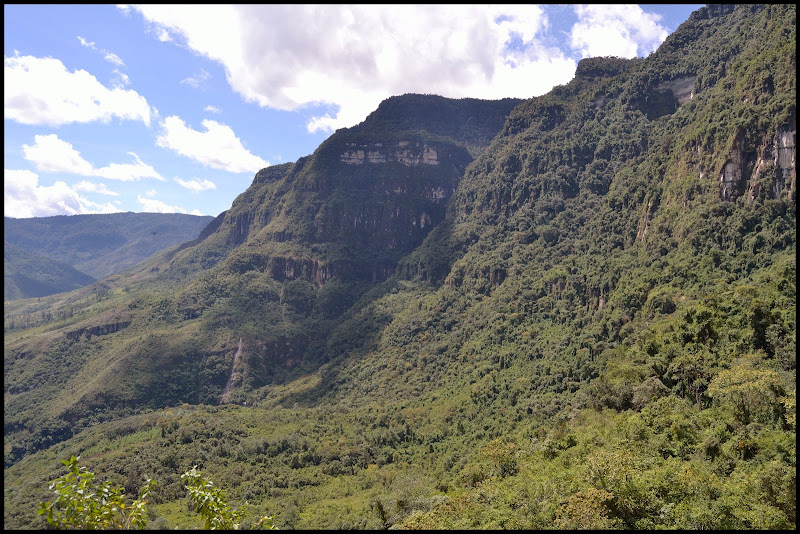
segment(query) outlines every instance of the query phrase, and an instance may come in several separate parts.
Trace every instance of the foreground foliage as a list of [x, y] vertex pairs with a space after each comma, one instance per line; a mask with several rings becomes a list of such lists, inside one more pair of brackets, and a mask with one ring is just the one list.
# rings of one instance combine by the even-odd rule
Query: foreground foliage
[[[96, 481], [94, 473], [84, 466], [78, 466], [79, 457], [71, 456], [69, 460], [60, 461], [68, 468], [68, 472], [54, 480], [48, 487], [58, 495], [55, 501], [40, 504], [38, 515], [43, 515], [49, 524], [58, 528], [87, 530], [128, 529], [142, 529], [146, 527], [148, 518], [147, 499], [158, 484], [149, 478], [145, 481], [138, 498], [126, 505], [123, 487], [112, 487], [110, 483]], [[191, 503], [204, 520], [204, 530], [238, 530], [246, 513], [244, 506], [237, 509], [229, 504], [224, 490], [218, 488], [195, 467], [181, 475]], [[255, 523], [255, 528], [275, 529], [272, 516], [263, 516]]]
[[123, 487], [113, 488], [109, 482], [100, 482], [95, 479], [95, 474], [84, 467], [78, 465], [79, 457], [71, 456], [69, 460], [61, 460], [69, 472], [54, 480], [49, 486], [57, 496], [56, 501], [41, 503], [38, 514], [43, 515], [49, 524], [62, 528], [72, 528], [86, 530], [109, 529], [142, 529], [146, 525], [148, 514], [146, 507], [148, 495], [157, 484], [151, 480], [147, 480], [137, 499], [126, 505]]

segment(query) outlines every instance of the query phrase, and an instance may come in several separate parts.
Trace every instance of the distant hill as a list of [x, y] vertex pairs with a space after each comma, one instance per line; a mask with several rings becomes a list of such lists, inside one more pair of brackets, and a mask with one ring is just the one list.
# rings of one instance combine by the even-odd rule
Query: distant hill
[[32, 252], [28, 252], [18, 247], [4, 243], [4, 300], [44, 296], [76, 289], [92, 283], [95, 279], [65, 263]]
[[[87, 280], [84, 284], [122, 271], [138, 263], [159, 251], [196, 238], [203, 228], [212, 221], [214, 217], [179, 214], [137, 213], [125, 213], [61, 216], [19, 219], [4, 217], [4, 242], [25, 252], [24, 262], [30, 262], [35, 254], [58, 263], [38, 261], [36, 271], [39, 277], [18, 287], [21, 292], [18, 297], [42, 296], [81, 286], [52, 285], [66, 274], [65, 265], [79, 271], [78, 276], [68, 275], [73, 281]], [[15, 251], [9, 259], [6, 245], [5, 277], [10, 277], [9, 268], [16, 273], [26, 272], [15, 261], [22, 260], [23, 255]], [[49, 293], [41, 293], [45, 287], [66, 287]], [[38, 288], [31, 293], [21, 288]], [[47, 273], [49, 267], [56, 269]]]

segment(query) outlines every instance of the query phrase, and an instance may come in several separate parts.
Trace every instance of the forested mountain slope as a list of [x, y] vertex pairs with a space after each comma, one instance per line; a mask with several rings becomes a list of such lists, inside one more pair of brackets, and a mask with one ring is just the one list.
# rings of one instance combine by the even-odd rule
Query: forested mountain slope
[[[287, 528], [795, 528], [796, 518], [796, 170], [796, 7], [779, 5], [709, 6], [698, 11], [646, 59], [597, 58], [582, 60], [571, 83], [521, 103], [442, 100], [413, 94], [388, 100], [364, 124], [333, 134], [311, 157], [258, 172], [252, 186], [197, 240], [152, 262], [152, 278], [86, 304], [74, 320], [44, 322], [26, 330], [5, 330], [6, 526], [32, 525], [31, 488], [54, 474], [59, 456], [81, 453], [96, 467], [138, 489], [142, 475], [165, 481], [154, 508], [171, 526], [186, 526], [177, 472], [198, 463], [241, 502], [246, 500]], [[411, 113], [432, 106], [449, 113]]]
[[[62, 321], [39, 326], [43, 334], [30, 340], [23, 332], [6, 333], [6, 427], [23, 440], [6, 458], [14, 458], [64, 437], [62, 432], [92, 421], [185, 402], [217, 403], [230, 379], [234, 356], [242, 339], [246, 351], [235, 374], [233, 399], [240, 399], [252, 389], [318, 368], [325, 356], [322, 348], [345, 314], [364, 292], [391, 277], [399, 260], [420, 244], [432, 227], [444, 218], [446, 205], [471, 159], [470, 150], [489, 144], [492, 129], [498, 132], [508, 114], [520, 101], [447, 100], [433, 95], [408, 95], [390, 99], [361, 125], [335, 133], [310, 156], [293, 163], [269, 167], [257, 173], [251, 186], [194, 240], [166, 252], [138, 270], [145, 271], [142, 286], [125, 285], [126, 276], [103, 281], [104, 295], [75, 296], [94, 306], [71, 310], [75, 303], [59, 302], [50, 314]], [[43, 366], [51, 380], [68, 386], [47, 392], [29, 386], [30, 376], [43, 374]], [[430, 131], [418, 129], [418, 122], [402, 121], [433, 105], [442, 112], [429, 120]], [[59, 365], [65, 357], [73, 362], [73, 355], [81, 355], [77, 371]], [[116, 335], [92, 337], [91, 332], [103, 330]], [[14, 308], [17, 317], [26, 310]]]
[[5, 242], [4, 247], [4, 301], [29, 297], [39, 297], [72, 290], [92, 283], [94, 278], [73, 268], [69, 265], [38, 254], [28, 252]]
[[4, 241], [27, 252], [41, 255], [67, 264], [95, 279], [103, 278], [127, 269], [159, 251], [196, 238], [203, 228], [212, 221], [213, 217], [181, 214], [145, 213], [99, 214], [26, 218], [4, 217]]

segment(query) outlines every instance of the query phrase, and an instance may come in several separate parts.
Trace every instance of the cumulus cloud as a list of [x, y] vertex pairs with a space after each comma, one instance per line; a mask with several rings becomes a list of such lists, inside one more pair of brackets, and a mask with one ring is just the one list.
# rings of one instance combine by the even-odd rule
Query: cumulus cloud
[[175, 181], [181, 186], [194, 192], [198, 192], [206, 190], [216, 189], [216, 185], [212, 182], [206, 179], [201, 180], [197, 179], [189, 180], [183, 180], [179, 178], [175, 178]]
[[246, 149], [230, 127], [212, 120], [203, 120], [202, 124], [206, 131], [202, 132], [194, 130], [185, 124], [179, 116], [169, 116], [161, 124], [162, 132], [157, 141], [157, 145], [174, 151], [198, 162], [208, 167], [235, 173], [254, 173], [263, 168], [269, 166], [268, 162], [253, 154]]
[[100, 177], [117, 180], [126, 181], [137, 181], [142, 178], [154, 178], [163, 181], [165, 180], [153, 167], [142, 162], [138, 155], [132, 152], [127, 152], [128, 155], [133, 157], [136, 163], [132, 164], [121, 164], [113, 163], [101, 168], [95, 169], [94, 175]]
[[571, 43], [579, 57], [548, 45], [550, 23], [542, 5], [211, 5], [187, 7], [151, 4], [134, 7], [150, 25], [170, 33], [176, 43], [223, 65], [229, 85], [247, 101], [279, 110], [296, 110], [308, 106], [323, 106], [327, 111], [311, 118], [307, 124], [308, 131], [331, 130], [359, 123], [387, 97], [410, 92], [433, 93], [452, 98], [475, 97], [490, 99], [509, 97], [528, 98], [546, 93], [555, 85], [566, 83], [573, 77], [578, 58], [590, 55], [617, 55], [629, 57], [656, 49], [669, 32], [658, 24], [658, 16], [645, 13], [639, 6], [594, 5], [575, 7], [579, 20], [571, 32]]
[[[494, 6], [463, 5], [389, 6], [359, 5], [213, 5], [184, 8], [179, 6], [147, 5], [135, 7], [147, 21], [167, 30], [190, 49], [222, 64], [228, 82], [245, 100], [276, 109], [293, 110], [310, 105], [325, 105], [330, 111], [310, 119], [308, 130], [330, 130], [362, 121], [385, 97], [410, 92], [434, 93], [453, 98], [468, 97], [492, 98], [536, 96], [548, 91], [553, 85], [569, 81], [574, 75], [576, 61], [555, 49], [545, 47], [537, 37], [547, 23], [542, 7], [530, 5]], [[512, 50], [508, 45], [512, 37], [520, 43]]]
[[86, 181], [81, 181], [74, 185], [73, 189], [77, 191], [85, 191], [93, 193], [111, 196], [119, 196], [119, 193], [109, 190], [105, 184]]
[[69, 143], [60, 139], [56, 134], [34, 135], [34, 145], [22, 145], [24, 159], [32, 162], [40, 172], [51, 173], [67, 173], [85, 176], [92, 176], [124, 181], [137, 181], [142, 178], [153, 178], [163, 181], [165, 180], [153, 167], [142, 162], [138, 156], [132, 152], [126, 153], [134, 158], [135, 163], [131, 164], [127, 163], [123, 164], [113, 163], [101, 168], [96, 168], [89, 162]]
[[137, 197], [139, 202], [142, 206], [144, 212], [155, 213], [182, 213], [187, 214], [186, 210], [178, 206], [171, 206], [164, 202], [156, 199], [143, 197], [140, 195]]
[[57, 126], [76, 122], [81, 123], [96, 121], [109, 122], [114, 116], [120, 119], [141, 121], [149, 126], [151, 113], [146, 99], [134, 91], [116, 87], [110, 90], [85, 70], [68, 71], [60, 60], [52, 58], [38, 58], [31, 56], [12, 56], [4, 59], [4, 106], [5, 118], [24, 124]]
[[571, 45], [582, 53], [583, 57], [616, 56], [629, 58], [647, 55], [656, 49], [665, 39], [669, 33], [667, 29], [659, 24], [661, 15], [644, 12], [638, 5], [612, 5], [594, 4], [574, 6], [578, 21], [571, 30]]
[[22, 218], [95, 213], [111, 213], [121, 211], [111, 203], [101, 204], [92, 202], [78, 194], [76, 190], [71, 188], [65, 182], [57, 181], [51, 186], [38, 186], [38, 175], [28, 170], [14, 170], [4, 169], [4, 215], [9, 217]]
[[208, 105], [204, 108], [204, 112], [205, 111], [213, 113], [217, 113], [217, 114], [221, 113], [221, 110], [220, 109], [216, 107], [211, 105]]
[[87, 176], [91, 176], [95, 173], [92, 164], [85, 160], [71, 144], [62, 140], [55, 134], [34, 135], [34, 145], [22, 145], [24, 159], [32, 162], [39, 171], [47, 173], [58, 173], [62, 172]]

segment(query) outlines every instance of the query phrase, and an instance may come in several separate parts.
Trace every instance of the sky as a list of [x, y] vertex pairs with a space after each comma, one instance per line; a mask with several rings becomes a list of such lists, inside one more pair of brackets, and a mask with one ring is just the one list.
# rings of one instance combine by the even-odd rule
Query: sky
[[4, 215], [16, 218], [115, 212], [157, 212], [217, 216], [248, 188], [257, 170], [309, 155], [337, 129], [359, 124], [387, 98], [408, 93], [435, 94], [451, 98], [532, 98], [570, 81], [581, 58], [602, 56], [647, 57], [700, 5], [388, 5], [4, 5]]

